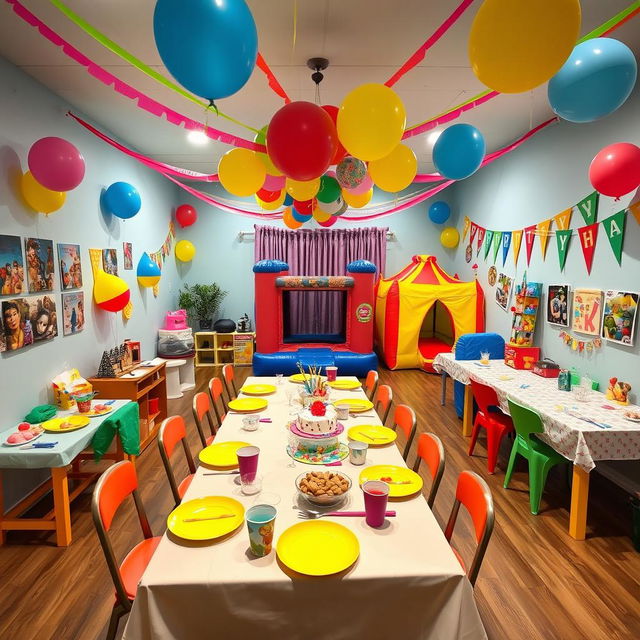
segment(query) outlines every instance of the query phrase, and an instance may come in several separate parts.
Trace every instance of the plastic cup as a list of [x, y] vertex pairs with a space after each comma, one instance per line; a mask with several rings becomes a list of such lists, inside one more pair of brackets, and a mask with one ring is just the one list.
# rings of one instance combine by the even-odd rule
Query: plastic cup
[[327, 381], [331, 382], [336, 380], [337, 376], [337, 367], [335, 366], [326, 366], [325, 370], [326, 370]]
[[347, 405], [339, 405], [336, 407], [336, 411], [337, 419], [341, 420], [345, 420], [349, 419], [349, 406]]
[[243, 417], [242, 422], [242, 428], [247, 431], [256, 431], [259, 426], [259, 422], [260, 418], [259, 415], [248, 415]]
[[283, 374], [281, 373], [276, 373], [276, 383], [279, 387], [282, 384], [283, 380]]
[[384, 482], [376, 480], [372, 480], [364, 483], [362, 486], [364, 497], [365, 510], [366, 516], [365, 520], [368, 525], [375, 528], [383, 526], [388, 499], [389, 491], [389, 485]]
[[480, 360], [481, 364], [486, 365], [490, 364], [489, 363], [490, 357], [490, 353], [488, 352], [481, 352], [480, 356]]
[[251, 474], [240, 475], [241, 488], [241, 492], [245, 495], [254, 495], [260, 492], [262, 488], [262, 479], [260, 475], [255, 473]]
[[351, 441], [348, 443], [349, 451], [349, 456], [351, 464], [356, 465], [362, 465], [365, 463], [367, 454], [368, 444], [358, 441]]
[[255, 446], [246, 446], [238, 449], [236, 453], [239, 461], [239, 469], [241, 481], [246, 478], [247, 482], [252, 482], [255, 478], [257, 470], [259, 453], [259, 448]]
[[269, 554], [272, 550], [275, 520], [277, 511], [274, 506], [267, 504], [259, 504], [249, 508], [246, 512], [246, 520], [248, 529], [250, 546], [252, 553], [257, 557], [263, 557]]

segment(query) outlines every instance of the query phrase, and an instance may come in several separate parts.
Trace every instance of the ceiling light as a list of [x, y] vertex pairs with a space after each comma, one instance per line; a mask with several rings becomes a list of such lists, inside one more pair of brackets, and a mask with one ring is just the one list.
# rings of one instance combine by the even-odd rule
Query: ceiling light
[[200, 146], [207, 144], [209, 140], [208, 136], [201, 130], [192, 130], [187, 133], [187, 138], [190, 143], [195, 145]]
[[432, 132], [427, 136], [427, 141], [429, 145], [433, 146], [441, 134], [443, 132], [440, 130], [436, 130]]

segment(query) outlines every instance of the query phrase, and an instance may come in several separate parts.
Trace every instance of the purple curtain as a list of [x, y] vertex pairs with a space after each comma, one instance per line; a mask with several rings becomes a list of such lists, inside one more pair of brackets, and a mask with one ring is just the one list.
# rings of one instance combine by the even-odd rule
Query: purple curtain
[[[346, 275], [346, 264], [354, 260], [361, 259], [369, 260], [377, 266], [379, 274], [384, 274], [386, 259], [386, 236], [388, 229], [375, 227], [331, 230], [307, 229], [292, 231], [255, 224], [255, 260], [269, 259], [282, 260], [289, 264], [291, 275]], [[342, 292], [289, 292], [289, 328], [291, 334], [338, 334], [343, 330], [344, 316], [342, 306], [344, 298]]]

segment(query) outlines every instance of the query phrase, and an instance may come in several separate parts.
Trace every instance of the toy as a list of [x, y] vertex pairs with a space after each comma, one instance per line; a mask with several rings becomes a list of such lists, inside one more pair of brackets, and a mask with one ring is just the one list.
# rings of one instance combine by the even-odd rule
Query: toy
[[510, 344], [521, 347], [531, 347], [533, 344], [533, 336], [536, 326], [537, 315], [542, 287], [542, 283], [527, 282], [525, 272], [521, 285], [516, 285], [515, 292], [515, 304], [512, 308], [513, 316], [510, 340]]
[[251, 332], [251, 321], [245, 312], [237, 322], [237, 331], [241, 333], [246, 333]]
[[165, 321], [163, 329], [172, 331], [188, 329], [187, 320], [187, 312], [183, 309], [178, 309], [180, 310], [166, 312]]
[[618, 404], [627, 405], [629, 404], [628, 395], [632, 388], [630, 384], [625, 382], [619, 381], [615, 376], [609, 379], [609, 385], [605, 394], [607, 399], [616, 401]]

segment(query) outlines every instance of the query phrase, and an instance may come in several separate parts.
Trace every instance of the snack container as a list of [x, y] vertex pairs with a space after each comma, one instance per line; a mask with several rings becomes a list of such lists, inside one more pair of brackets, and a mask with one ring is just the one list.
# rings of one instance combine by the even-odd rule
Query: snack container
[[560, 367], [553, 361], [548, 359], [544, 359], [536, 362], [533, 367], [532, 372], [544, 378], [557, 378], [560, 371]]
[[507, 344], [505, 347], [505, 354], [504, 358], [505, 364], [515, 369], [522, 370], [532, 370], [535, 363], [540, 360], [540, 349], [536, 347], [520, 347], [515, 345]]

